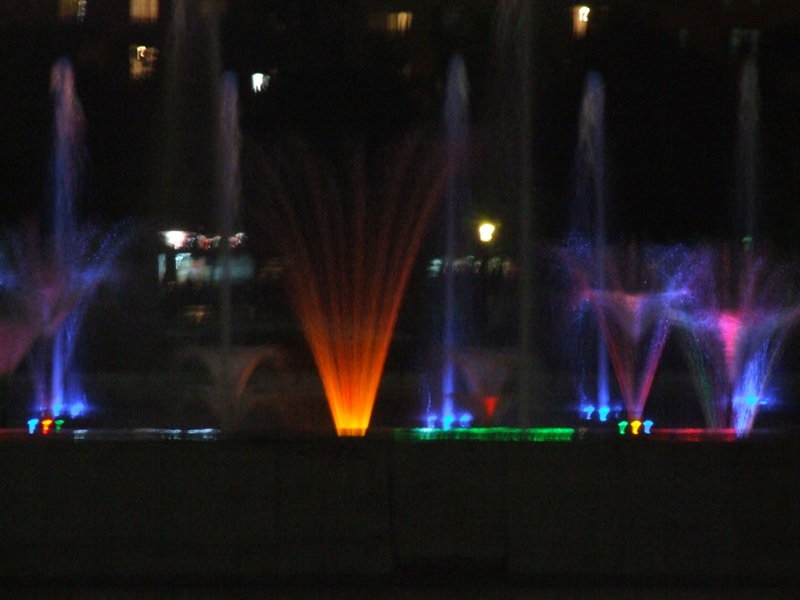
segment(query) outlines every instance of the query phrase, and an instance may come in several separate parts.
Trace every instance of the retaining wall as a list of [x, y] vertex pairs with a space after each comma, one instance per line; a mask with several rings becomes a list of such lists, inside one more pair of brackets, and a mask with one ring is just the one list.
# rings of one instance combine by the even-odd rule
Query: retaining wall
[[73, 441], [54, 438], [0, 439], [0, 580], [124, 578], [265, 578], [287, 576], [385, 576], [412, 570], [482, 569], [511, 577], [706, 578], [753, 578], [796, 581], [800, 568], [800, 442], [786, 439], [730, 443], [680, 443], [620, 439], [559, 443], [449, 441], [399, 442], [386, 435], [360, 439], [257, 437], [216, 441]]

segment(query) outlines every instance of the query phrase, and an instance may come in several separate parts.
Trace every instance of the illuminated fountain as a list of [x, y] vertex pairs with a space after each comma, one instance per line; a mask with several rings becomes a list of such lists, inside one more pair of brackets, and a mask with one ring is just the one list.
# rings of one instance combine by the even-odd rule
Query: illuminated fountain
[[533, 124], [534, 120], [534, 81], [537, 74], [534, 68], [533, 52], [534, 44], [534, 28], [539, 26], [540, 3], [505, 0], [497, 4], [495, 37], [496, 43], [495, 66], [498, 72], [496, 78], [498, 133], [496, 152], [500, 155], [500, 174], [496, 181], [498, 188], [517, 200], [517, 233], [518, 301], [518, 349], [520, 360], [516, 398], [519, 423], [523, 428], [530, 425], [531, 404], [534, 400], [534, 338], [534, 307], [537, 288], [534, 281], [534, 208], [537, 198], [534, 180]]
[[716, 430], [732, 430], [738, 438], [747, 436], [752, 429], [760, 406], [771, 401], [768, 385], [786, 335], [797, 319], [800, 309], [795, 282], [797, 278], [795, 265], [771, 263], [766, 254], [757, 252], [756, 236], [759, 195], [759, 128], [760, 120], [758, 71], [755, 59], [749, 58], [743, 64], [740, 79], [737, 116], [736, 172], [737, 178], [737, 207], [734, 231], [736, 244], [720, 249], [702, 248], [697, 251], [692, 310], [682, 321], [683, 345], [691, 373], [696, 384], [707, 427]]
[[0, 321], [0, 377], [13, 374], [41, 334], [44, 326], [40, 318], [40, 312], [37, 307], [29, 302], [29, 298], [25, 298], [20, 287], [20, 279], [17, 274], [17, 266], [8, 263], [5, 255], [0, 253], [0, 258], [3, 262], [0, 272], [0, 291], [2, 291], [2, 303], [3, 317]]
[[459, 335], [459, 323], [456, 298], [455, 267], [458, 250], [458, 233], [468, 194], [466, 163], [467, 149], [469, 142], [469, 116], [468, 112], [469, 86], [465, 65], [460, 55], [454, 55], [451, 60], [448, 69], [444, 117], [447, 153], [450, 166], [447, 178], [446, 194], [445, 253], [444, 267], [445, 287], [443, 347], [443, 368], [441, 388], [441, 420], [445, 427], [456, 418], [454, 402], [456, 395], [456, 369], [455, 354], [457, 346], [463, 342], [463, 335]]
[[79, 376], [74, 364], [76, 344], [89, 301], [99, 285], [110, 275], [113, 263], [122, 247], [122, 235], [118, 229], [103, 233], [90, 226], [78, 224], [76, 203], [81, 190], [84, 163], [86, 159], [83, 135], [85, 126], [83, 111], [75, 89], [74, 74], [70, 63], [64, 58], [54, 65], [51, 76], [51, 85], [55, 114], [52, 182], [54, 203], [50, 222], [45, 229], [45, 243], [38, 234], [31, 232], [16, 245], [15, 258], [16, 277], [14, 285], [31, 303], [36, 314], [32, 326], [41, 336], [33, 350], [36, 402], [38, 410], [46, 417], [53, 418], [66, 414], [75, 417], [87, 408]]
[[265, 184], [271, 189], [270, 205], [264, 221], [281, 253], [289, 260], [285, 273], [289, 296], [316, 363], [338, 435], [364, 435], [367, 430], [404, 293], [425, 232], [443, 188], [446, 172], [439, 157], [424, 156], [425, 146], [409, 138], [397, 151], [381, 155], [373, 165], [363, 149], [353, 152], [342, 171], [304, 144], [296, 145], [268, 161], [268, 174]]
[[575, 305], [580, 316], [577, 323], [584, 324], [587, 313], [593, 315], [592, 323], [597, 326], [595, 392], [589, 390], [583, 345], [589, 339], [578, 339], [570, 354], [577, 364], [577, 390], [583, 413], [589, 418], [596, 412], [599, 421], [607, 421], [612, 408], [609, 375], [609, 359], [630, 423], [641, 423], [642, 416], [674, 317], [672, 311], [687, 299], [681, 280], [684, 275], [681, 248], [647, 248], [640, 253], [636, 247], [618, 248], [607, 244], [605, 126], [605, 92], [602, 78], [598, 72], [589, 72], [586, 76], [579, 116], [578, 139], [575, 157], [575, 193], [572, 206], [570, 240], [560, 251], [571, 275], [577, 293]]
[[506, 385], [519, 368], [520, 357], [516, 350], [488, 348], [464, 348], [454, 354], [455, 362], [463, 376], [467, 386], [467, 405], [474, 415], [479, 415], [476, 425], [491, 426], [495, 425], [495, 416]]
[[785, 265], [776, 265], [750, 251], [743, 256], [736, 287], [730, 290], [730, 256], [728, 252], [706, 248], [698, 251], [692, 306], [680, 321], [683, 347], [696, 386], [707, 428], [714, 430], [732, 429], [738, 437], [744, 437], [751, 431], [760, 406], [773, 400], [768, 385], [780, 353], [783, 341], [800, 315], [800, 299], [793, 283], [797, 278], [796, 268]]
[[222, 430], [230, 430], [242, 428], [249, 412], [261, 399], [260, 395], [248, 394], [246, 390], [248, 383], [256, 369], [263, 364], [281, 369], [286, 363], [286, 354], [279, 349], [271, 346], [234, 346], [227, 351], [226, 360], [220, 360], [220, 349], [216, 347], [198, 347], [192, 346], [180, 351], [180, 360], [185, 363], [199, 363], [211, 377], [211, 385], [202, 391], [202, 400], [211, 410], [217, 419]]
[[[592, 245], [595, 255], [600, 255], [606, 245], [606, 205], [605, 108], [605, 92], [603, 80], [599, 73], [592, 71], [585, 78], [583, 95], [579, 114], [578, 139], [575, 161], [575, 191], [571, 213], [571, 235]], [[609, 371], [609, 361], [607, 345], [602, 334], [597, 332], [596, 339], [597, 363], [595, 401], [587, 404], [590, 410], [597, 410], [600, 420], [605, 421], [610, 410]], [[578, 394], [581, 399], [593, 396], [586, 388], [584, 365], [578, 364]], [[598, 270], [597, 289], [605, 289], [603, 268]], [[577, 351], [574, 355], [580, 362], [582, 353]]]
[[[218, 235], [210, 236], [178, 230], [161, 231], [164, 253], [159, 257], [162, 283], [178, 288], [198, 282], [217, 288], [216, 302], [192, 308], [198, 322], [212, 315], [216, 334], [213, 343], [178, 350], [178, 360], [184, 362], [191, 358], [201, 363], [211, 376], [213, 384], [203, 392], [203, 401], [210, 407], [222, 429], [231, 430], [241, 428], [252, 399], [243, 394], [249, 377], [261, 362], [278, 360], [279, 350], [262, 346], [240, 346], [234, 340], [234, 284], [236, 264], [234, 253], [241, 253], [246, 239], [245, 233], [235, 233], [238, 224], [241, 190], [240, 162], [241, 139], [237, 77], [231, 72], [222, 72], [219, 43], [219, 16], [215, 3], [180, 0], [173, 3], [169, 35], [168, 85], [166, 89], [166, 123], [162, 171], [163, 193], [170, 198], [172, 214], [164, 215], [175, 225], [185, 226], [196, 219], [203, 228], [215, 229]], [[202, 93], [198, 94], [195, 79], [196, 72], [204, 73]], [[180, 269], [177, 262], [185, 260], [189, 267]]]
[[[575, 244], [561, 250], [561, 256], [571, 275], [575, 286], [574, 306], [582, 318], [593, 314], [607, 349], [629, 422], [641, 422], [645, 407], [670, 329], [678, 317], [678, 311], [691, 299], [686, 284], [687, 273], [684, 253], [681, 247], [663, 248], [647, 248], [640, 251], [634, 246], [624, 249], [609, 247], [598, 250], [587, 244]], [[581, 408], [603, 411], [608, 408], [591, 406]], [[601, 420], [606, 420], [608, 412], [599, 415]]]
[[0, 324], [0, 377], [13, 373], [26, 355], [37, 338], [37, 330], [25, 321], [19, 320], [4, 319]]
[[737, 206], [736, 216], [737, 220], [734, 233], [736, 241], [740, 241], [746, 251], [755, 240], [758, 216], [760, 161], [760, 101], [758, 68], [755, 59], [751, 57], [743, 63], [739, 81], [737, 116], [737, 134], [735, 163]]

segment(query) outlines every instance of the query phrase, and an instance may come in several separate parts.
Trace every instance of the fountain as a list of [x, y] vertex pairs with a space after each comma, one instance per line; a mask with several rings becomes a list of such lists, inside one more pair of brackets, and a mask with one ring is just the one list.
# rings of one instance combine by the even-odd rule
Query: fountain
[[461, 336], [457, 333], [457, 305], [456, 301], [455, 266], [458, 249], [457, 233], [460, 229], [460, 220], [468, 199], [467, 185], [466, 152], [469, 142], [469, 115], [468, 111], [469, 89], [466, 68], [461, 55], [452, 56], [448, 69], [444, 114], [446, 145], [450, 167], [447, 178], [446, 197], [446, 223], [444, 272], [445, 282], [445, 309], [443, 340], [443, 366], [441, 394], [442, 399], [441, 418], [443, 423], [451, 423], [455, 418], [454, 399], [456, 395], [456, 365], [454, 355]]
[[0, 253], [0, 257], [4, 263], [0, 272], [0, 289], [3, 293], [2, 306], [4, 315], [0, 323], [0, 378], [13, 374], [41, 334], [44, 325], [40, 318], [40, 312], [35, 305], [31, 306], [27, 298], [23, 297], [19, 284], [20, 280], [16, 273], [17, 267], [13, 264], [6, 264], [5, 256]]
[[407, 139], [398, 150], [382, 154], [374, 165], [367, 160], [366, 149], [354, 150], [341, 171], [306, 144], [294, 144], [267, 160], [266, 186], [271, 190], [268, 216], [263, 220], [275, 243], [288, 261], [285, 276], [290, 298], [318, 369], [338, 435], [363, 436], [367, 430], [402, 300], [425, 231], [444, 186], [446, 171], [438, 157], [431, 158], [417, 139]]
[[473, 414], [480, 415], [479, 423], [487, 427], [495, 425], [495, 419], [505, 387], [519, 368], [519, 354], [515, 350], [488, 348], [464, 348], [455, 353], [454, 359], [466, 382], [467, 388], [467, 403]]
[[530, 426], [530, 404], [533, 399], [533, 347], [535, 289], [534, 280], [534, 205], [536, 198], [533, 142], [534, 100], [533, 96], [534, 74], [533, 54], [534, 48], [534, 27], [538, 26], [539, 4], [521, 0], [502, 0], [496, 7], [497, 68], [503, 72], [497, 80], [502, 82], [500, 116], [500, 134], [504, 139], [501, 145], [507, 155], [502, 158], [507, 162], [498, 182], [504, 182], [510, 178], [515, 184], [515, 189], [508, 191], [518, 200], [518, 328], [519, 376], [516, 396], [519, 422], [522, 427]]
[[199, 363], [211, 376], [211, 385], [202, 391], [202, 399], [216, 417], [222, 430], [228, 431], [241, 428], [246, 425], [245, 420], [249, 412], [261, 398], [257, 395], [246, 395], [246, 387], [256, 369], [263, 364], [275, 368], [284, 368], [287, 360], [285, 352], [273, 346], [234, 346], [225, 353], [225, 360], [220, 360], [221, 350], [214, 346], [190, 346], [180, 351], [180, 361], [185, 364]]
[[[158, 191], [168, 201], [161, 215], [163, 229], [185, 229], [196, 230], [203, 227], [218, 231], [221, 226], [220, 200], [222, 193], [220, 175], [225, 157], [221, 155], [220, 139], [222, 135], [223, 88], [217, 3], [206, 0], [175, 0], [172, 5], [165, 55], [165, 89], [163, 135], [163, 150], [160, 154]], [[229, 146], [226, 151], [238, 151]]]
[[[212, 376], [213, 386], [202, 395], [223, 430], [234, 430], [244, 426], [244, 418], [251, 406], [243, 394], [249, 377], [261, 362], [282, 362], [283, 353], [278, 347], [263, 345], [253, 346], [239, 345], [234, 338], [234, 250], [241, 251], [246, 235], [237, 231], [241, 190], [240, 158], [242, 139], [239, 121], [238, 80], [233, 72], [222, 72], [219, 47], [219, 16], [214, 3], [179, 0], [173, 4], [169, 40], [170, 49], [168, 66], [166, 150], [163, 155], [162, 184], [172, 203], [171, 214], [164, 215], [168, 224], [185, 226], [193, 219], [199, 219], [201, 228], [214, 227], [219, 234], [212, 237], [180, 231], [161, 231], [161, 237], [169, 253], [164, 255], [164, 275], [168, 285], [183, 286], [185, 282], [169, 281], [171, 276], [176, 278], [175, 251], [191, 254], [205, 253], [212, 267], [196, 278], [217, 291], [216, 302], [204, 298], [211, 306], [201, 306], [201, 312], [214, 318], [215, 340], [200, 347], [191, 345], [178, 351], [178, 360], [182, 362], [192, 359], [199, 361]], [[193, 78], [195, 70], [206, 73], [207, 92], [199, 96], [187, 78]]]
[[[677, 318], [676, 313], [689, 299], [686, 283], [687, 271], [685, 263], [685, 255], [681, 247], [648, 247], [640, 251], [634, 246], [624, 249], [612, 247], [600, 248], [599, 252], [588, 244], [574, 243], [558, 251], [571, 276], [576, 290], [574, 307], [581, 315], [592, 314], [597, 321], [605, 347], [609, 354], [629, 422], [641, 421], [644, 410], [671, 326]], [[606, 420], [608, 405], [591, 407], [598, 412], [601, 420]]]
[[[37, 337], [32, 356], [37, 410], [50, 419], [66, 414], [76, 417], [88, 407], [74, 363], [76, 344], [89, 301], [100, 284], [111, 275], [113, 264], [123, 245], [121, 227], [102, 233], [91, 225], [78, 225], [76, 203], [81, 190], [85, 151], [83, 136], [85, 125], [83, 112], [75, 88], [74, 74], [68, 59], [62, 59], [53, 66], [51, 76], [51, 90], [54, 102], [53, 193], [53, 209], [43, 243], [32, 229], [25, 238], [15, 244], [14, 260], [16, 275], [13, 279], [14, 291], [33, 301], [31, 312], [18, 342]], [[22, 351], [25, 345], [21, 343], [18, 350]]]
[[681, 320], [683, 347], [700, 399], [707, 428], [732, 430], [737, 437], [746, 437], [752, 429], [760, 406], [769, 402], [768, 384], [786, 335], [800, 313], [796, 288], [790, 283], [796, 280], [795, 266], [771, 262], [765, 252], [759, 253], [756, 234], [759, 194], [759, 111], [758, 68], [753, 57], [744, 60], [740, 76], [737, 118], [737, 142], [736, 146], [737, 204], [733, 251], [727, 246], [717, 250], [706, 247], [697, 251], [692, 311]]
[[[612, 408], [609, 375], [610, 360], [629, 421], [640, 422], [670, 328], [675, 304], [686, 299], [680, 280], [682, 273], [679, 248], [646, 248], [639, 257], [636, 245], [626, 249], [609, 246], [607, 239], [605, 114], [605, 90], [601, 74], [591, 71], [586, 75], [579, 115], [578, 138], [575, 159], [575, 194], [572, 202], [570, 239], [558, 252], [570, 271], [577, 294], [575, 305], [582, 318], [591, 312], [599, 331], [596, 340], [596, 388], [593, 394], [588, 388], [585, 365], [577, 364], [577, 389], [582, 411], [589, 417], [596, 412], [600, 421], [606, 421]], [[583, 339], [579, 339], [570, 354], [579, 364], [584, 360]]]
[[758, 68], [755, 59], [751, 57], [744, 61], [740, 77], [738, 97], [736, 157], [735, 163], [737, 202], [737, 221], [735, 233], [745, 248], [752, 244], [756, 233], [759, 193], [760, 149], [760, 109]]
[[0, 355], [0, 377], [8, 375], [15, 371], [36, 340], [36, 329], [26, 322], [7, 319], [0, 322], [0, 347], [2, 351]]
[[[598, 257], [606, 245], [606, 197], [605, 116], [605, 90], [601, 75], [593, 71], [587, 74], [579, 116], [578, 143], [576, 153], [576, 186], [572, 212], [571, 235], [580, 239], [589, 240], [593, 243], [595, 253]], [[610, 410], [608, 349], [602, 335], [597, 335], [597, 346], [596, 409], [601, 420], [605, 421]], [[589, 397], [584, 379], [585, 370], [581, 364], [577, 367], [581, 378], [578, 383], [579, 398]], [[599, 289], [605, 288], [602, 269], [598, 272], [600, 279], [597, 283]]]
[[691, 307], [678, 321], [682, 334], [681, 341], [699, 396], [706, 425], [711, 430], [733, 430], [738, 437], [746, 437], [751, 431], [760, 406], [770, 402], [769, 381], [779, 356], [783, 341], [800, 315], [800, 305], [796, 290], [790, 282], [796, 281], [796, 266], [776, 264], [748, 249], [741, 266], [736, 287], [731, 295], [730, 256], [727, 251], [704, 248], [697, 251]]
[[[520, 423], [525, 424], [531, 384], [530, 364], [533, 306], [531, 90], [531, 8], [525, 2], [500, 2], [498, 20], [514, 81], [507, 118], [518, 131], [508, 137], [514, 144], [520, 172], [510, 177], [519, 195], [519, 350], [468, 347], [459, 336], [453, 270], [466, 197], [466, 159], [469, 142], [468, 83], [463, 57], [454, 54], [448, 69], [444, 122], [447, 170], [436, 159], [419, 178], [417, 146], [409, 142], [403, 150], [378, 158], [388, 165], [387, 174], [373, 172], [367, 149], [358, 150], [342, 168], [301, 144], [271, 158], [268, 184], [277, 210], [268, 218], [272, 238], [289, 261], [285, 273], [298, 317], [320, 373], [337, 432], [362, 436], [368, 426], [396, 319], [411, 268], [440, 190], [446, 199], [446, 243], [441, 423], [455, 422], [456, 377], [466, 384], [470, 404], [478, 407], [485, 425], [493, 423], [497, 399], [514, 373]], [[719, 257], [707, 248], [693, 253], [680, 246], [613, 248], [608, 241], [603, 79], [594, 71], [586, 76], [580, 110], [576, 156], [576, 186], [569, 243], [559, 253], [574, 282], [576, 312], [597, 331], [578, 344], [591, 343], [598, 373], [593, 391], [585, 364], [580, 367], [578, 394], [604, 421], [612, 407], [612, 392], [620, 394], [629, 422], [641, 421], [670, 330], [678, 322], [709, 429], [734, 429], [743, 436], [751, 428], [786, 331], [797, 317], [792, 298], [779, 298], [780, 266], [772, 276], [768, 259], [754, 257], [758, 186], [758, 71], [753, 59], [744, 63], [740, 85], [737, 151], [737, 221], [734, 227], [744, 252], [733, 259], [746, 280], [731, 301]], [[54, 416], [80, 409], [85, 400], [73, 365], [76, 339], [92, 293], [108, 274], [121, 245], [116, 230], [104, 235], [78, 223], [75, 202], [82, 190], [84, 118], [69, 64], [65, 60], [53, 67], [52, 88], [56, 116], [53, 165], [54, 209], [43, 236], [33, 233], [18, 240], [2, 289], [36, 299], [0, 324], [0, 338], [7, 339], [0, 372], [11, 372], [32, 347], [36, 394], [42, 412]], [[186, 350], [205, 362], [214, 380], [212, 406], [226, 428], [235, 427], [248, 407], [242, 399], [243, 380], [275, 348], [234, 346], [230, 247], [239, 201], [240, 138], [235, 77], [220, 74], [215, 13], [181, 0], [173, 4], [170, 62], [169, 114], [177, 121], [167, 133], [165, 160], [212, 166], [190, 185], [199, 190], [201, 214], [212, 195], [218, 214], [201, 216], [219, 228], [219, 339], [216, 345]], [[194, 25], [208, 42], [201, 52], [213, 89], [193, 114], [184, 114], [179, 79], [191, 70], [193, 49], [187, 46]], [[180, 204], [194, 192], [179, 191], [187, 166], [170, 164], [164, 188]], [[182, 129], [191, 129], [213, 108], [215, 120], [198, 139], [184, 140]], [[189, 159], [179, 158], [187, 146], [195, 146]]]

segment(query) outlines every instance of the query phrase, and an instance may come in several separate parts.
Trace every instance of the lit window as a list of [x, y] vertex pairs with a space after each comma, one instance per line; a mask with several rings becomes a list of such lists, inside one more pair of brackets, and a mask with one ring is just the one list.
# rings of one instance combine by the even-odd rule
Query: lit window
[[401, 11], [400, 12], [374, 13], [370, 16], [369, 23], [370, 28], [374, 30], [386, 33], [393, 37], [401, 37], [405, 35], [411, 27], [413, 18], [413, 12]]
[[158, 49], [141, 45], [133, 45], [129, 47], [129, 61], [131, 78], [137, 80], [145, 78], [152, 74], [155, 70], [155, 64], [157, 59]]
[[77, 0], [59, 0], [59, 18], [63, 20], [74, 18], [77, 14]]
[[388, 13], [387, 18], [387, 30], [390, 34], [398, 36], [405, 35], [410, 28], [412, 23], [413, 14], [410, 12], [394, 12], [392, 13]]
[[159, 0], [130, 0], [130, 19], [134, 22], [154, 22], [158, 20], [159, 12]]
[[266, 90], [269, 84], [270, 80], [270, 75], [261, 73], [253, 73], [251, 77], [252, 87], [254, 93], [262, 92]]
[[582, 39], [586, 34], [588, 26], [590, 10], [592, 10], [587, 6], [575, 6], [572, 8], [573, 24], [573, 34], [575, 38]]
[[87, 0], [59, 0], [58, 8], [60, 20], [76, 20], [79, 22], [83, 22], [86, 16], [87, 4]]

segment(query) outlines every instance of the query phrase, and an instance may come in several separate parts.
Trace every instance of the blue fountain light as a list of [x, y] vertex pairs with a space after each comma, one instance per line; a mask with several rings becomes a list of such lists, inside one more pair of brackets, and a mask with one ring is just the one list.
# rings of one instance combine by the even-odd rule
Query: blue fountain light
[[605, 405], [596, 406], [583, 403], [580, 408], [580, 412], [583, 418], [589, 421], [596, 417], [598, 421], [603, 423], [607, 422], [612, 411], [613, 410], [617, 412], [618, 408]]
[[[438, 430], [447, 431], [455, 429], [467, 429], [471, 428], [474, 421], [474, 416], [468, 412], [462, 412], [459, 416], [454, 412], [450, 412], [440, 415], [433, 413], [427, 414], [424, 418], [425, 425], [424, 430]], [[442, 426], [437, 427], [437, 423]]]

